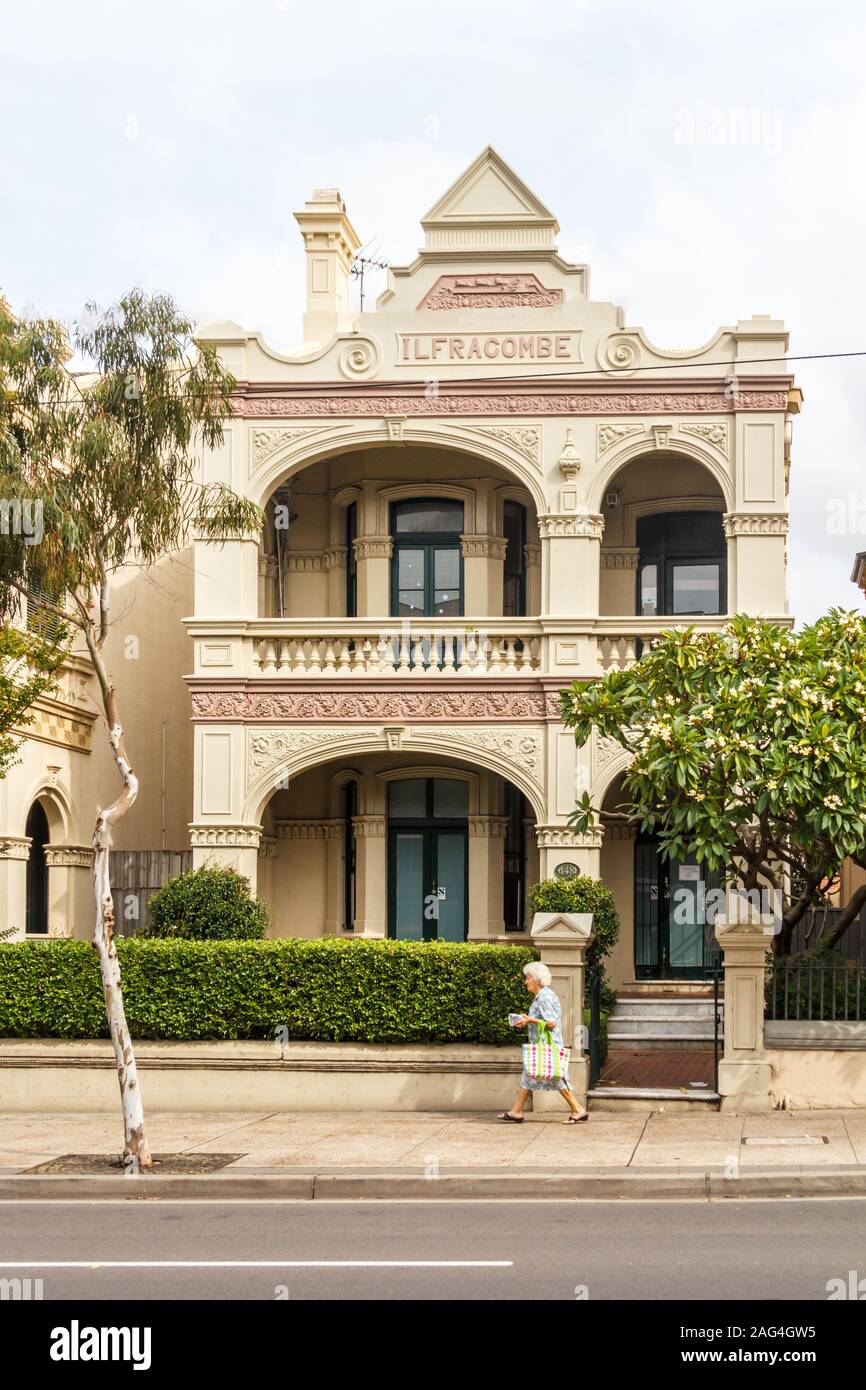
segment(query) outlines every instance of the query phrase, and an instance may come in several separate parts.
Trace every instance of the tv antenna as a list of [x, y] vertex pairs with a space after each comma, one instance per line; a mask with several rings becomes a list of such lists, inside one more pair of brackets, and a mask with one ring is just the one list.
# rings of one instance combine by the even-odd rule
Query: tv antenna
[[[350, 275], [359, 280], [360, 306], [360, 312], [364, 311], [364, 277], [366, 268], [377, 269], [388, 269], [388, 263], [383, 259], [373, 243], [367, 243], [355, 257], [350, 268]], [[366, 251], [370, 252], [366, 255], [362, 254]]]

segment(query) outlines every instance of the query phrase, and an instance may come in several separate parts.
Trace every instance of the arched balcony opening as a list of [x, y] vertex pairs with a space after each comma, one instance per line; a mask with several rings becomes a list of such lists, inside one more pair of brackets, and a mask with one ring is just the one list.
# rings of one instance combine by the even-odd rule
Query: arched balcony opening
[[333, 762], [310, 768], [272, 795], [262, 815], [263, 828], [258, 871], [258, 892], [268, 906], [275, 935], [314, 936], [325, 934], [450, 941], [511, 939], [529, 931], [528, 890], [539, 874], [534, 812], [526, 797], [506, 777], [430, 754], [420, 764], [415, 754], [368, 753], [335, 772]]
[[601, 550], [600, 613], [604, 616], [633, 616], [652, 620], [669, 618], [679, 622], [722, 615], [728, 612], [728, 547], [722, 523], [727, 501], [718, 480], [702, 462], [682, 454], [658, 450], [632, 459], [614, 474], [604, 488], [602, 510], [605, 526]]

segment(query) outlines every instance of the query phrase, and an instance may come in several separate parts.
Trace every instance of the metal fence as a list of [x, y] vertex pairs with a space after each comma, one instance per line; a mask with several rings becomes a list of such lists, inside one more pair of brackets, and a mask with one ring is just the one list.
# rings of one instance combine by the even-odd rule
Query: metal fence
[[192, 868], [192, 851], [137, 851], [111, 850], [109, 868], [115, 914], [115, 930], [118, 935], [131, 936], [149, 923], [149, 904], [156, 891], [170, 878]]
[[866, 972], [859, 964], [840, 960], [792, 960], [781, 958], [768, 965], [765, 988], [765, 1015], [768, 1020], [801, 1021], [866, 1021]]
[[[809, 911], [795, 928], [792, 936], [791, 955], [814, 949], [821, 938], [833, 930], [840, 914], [838, 909], [822, 908]], [[851, 923], [833, 952], [834, 957], [843, 960], [852, 960], [866, 968], [866, 908], [860, 915]]]

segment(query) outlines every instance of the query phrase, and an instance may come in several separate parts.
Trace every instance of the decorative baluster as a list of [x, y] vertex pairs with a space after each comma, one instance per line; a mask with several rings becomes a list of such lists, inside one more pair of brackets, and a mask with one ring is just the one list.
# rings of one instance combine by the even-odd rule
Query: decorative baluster
[[264, 644], [263, 642], [254, 640], [252, 644], [252, 661], [254, 668], [261, 670]]
[[280, 672], [284, 674], [289, 671], [291, 659], [291, 646], [290, 642], [285, 640], [280, 642], [278, 664]]
[[352, 674], [357, 675], [365, 674], [371, 668], [371, 654], [373, 649], [370, 640], [365, 638], [362, 642], [359, 638], [355, 640], [352, 668]]
[[456, 674], [455, 667], [454, 648], [455, 644], [453, 634], [444, 634], [442, 641], [442, 661], [441, 674], [448, 676]]
[[351, 656], [350, 649], [351, 643], [350, 639], [340, 638], [338, 641], [339, 652], [338, 659], [338, 668], [337, 673], [344, 676], [351, 674]]
[[489, 643], [488, 672], [492, 675], [497, 675], [501, 673], [502, 667], [502, 655], [500, 647], [501, 640], [498, 636], [489, 638]]
[[518, 656], [519, 669], [521, 674], [529, 674], [533, 668], [532, 643], [531, 639], [523, 638], [520, 644], [520, 649]]
[[311, 638], [309, 641], [309, 653], [307, 669], [307, 674], [318, 676], [322, 674], [321, 658], [322, 654], [322, 643], [321, 639]]
[[291, 642], [292, 657], [291, 672], [292, 676], [303, 674], [305, 667], [305, 654], [303, 641], [296, 639]]
[[411, 671], [410, 662], [410, 639], [407, 631], [404, 628], [399, 638], [394, 640], [394, 645], [399, 649], [399, 660], [396, 668], [399, 674], [407, 674]]
[[415, 676], [423, 676], [425, 673], [425, 639], [423, 634], [416, 634], [412, 644], [411, 661], [412, 659], [412, 669], [411, 674]]
[[637, 644], [639, 639], [636, 637], [629, 637], [624, 640], [625, 651], [624, 656], [624, 664], [629, 666], [635, 663], [637, 659]]
[[276, 668], [276, 652], [274, 642], [266, 639], [262, 645], [264, 649], [262, 654], [261, 669], [263, 674], [271, 674], [275, 672]]
[[504, 644], [505, 650], [505, 669], [507, 674], [516, 673], [517, 669], [517, 663], [515, 649], [515, 641], [512, 637], [507, 637]]

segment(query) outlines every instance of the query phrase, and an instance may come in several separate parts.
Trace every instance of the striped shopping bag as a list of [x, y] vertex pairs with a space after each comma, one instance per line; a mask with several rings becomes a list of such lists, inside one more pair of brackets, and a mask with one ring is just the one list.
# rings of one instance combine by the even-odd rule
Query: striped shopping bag
[[528, 1077], [532, 1079], [545, 1081], [561, 1079], [567, 1076], [570, 1056], [570, 1049], [562, 1047], [553, 1042], [552, 1031], [546, 1023], [538, 1022], [538, 1042], [524, 1044], [522, 1048], [524, 1069]]

